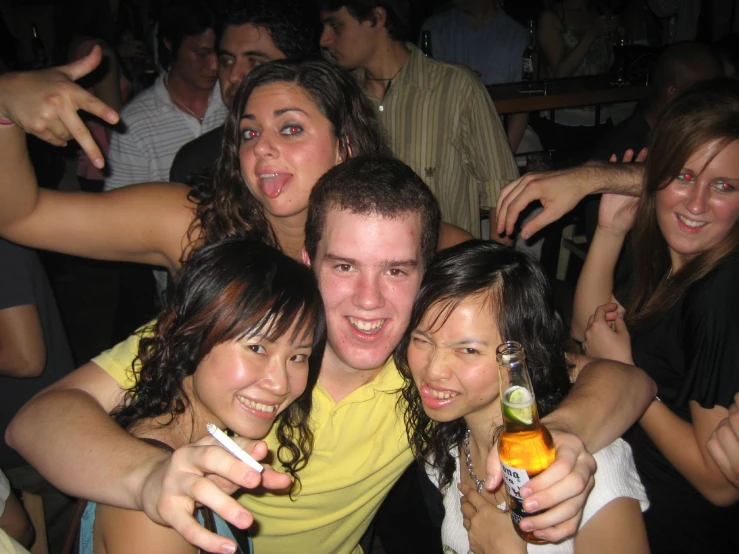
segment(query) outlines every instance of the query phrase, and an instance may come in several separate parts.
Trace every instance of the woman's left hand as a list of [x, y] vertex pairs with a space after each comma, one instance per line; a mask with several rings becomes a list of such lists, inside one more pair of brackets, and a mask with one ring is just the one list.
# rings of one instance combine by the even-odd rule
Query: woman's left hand
[[458, 488], [464, 495], [461, 499], [461, 508], [463, 516], [463, 524], [468, 533], [470, 549], [473, 554], [514, 553], [526, 553], [526, 543], [518, 537], [508, 512], [503, 512], [467, 484], [461, 483]]
[[623, 314], [616, 303], [610, 303], [598, 307], [595, 312], [589, 319], [582, 345], [587, 355], [598, 358], [609, 359], [632, 365], [633, 363], [629, 333], [623, 318]]

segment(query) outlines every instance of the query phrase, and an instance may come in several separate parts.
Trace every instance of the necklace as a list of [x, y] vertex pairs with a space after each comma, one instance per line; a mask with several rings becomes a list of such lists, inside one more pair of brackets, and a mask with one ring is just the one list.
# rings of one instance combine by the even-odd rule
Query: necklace
[[200, 124], [202, 124], [204, 118], [197, 115], [182, 101], [173, 93], [169, 87], [168, 82], [168, 75], [164, 81], [165, 88], [166, 88], [170, 97], [173, 102], [177, 107], [183, 109], [187, 113], [196, 119], [197, 119]]
[[[476, 486], [477, 492], [481, 494], [484, 485], [484, 481], [477, 478], [475, 471], [474, 473], [469, 445], [469, 439], [472, 431], [468, 428], [463, 441], [463, 448], [466, 459], [467, 470], [471, 478]], [[505, 501], [495, 506], [500, 510], [504, 512], [508, 509], [507, 503]]]
[[365, 71], [364, 75], [366, 80], [379, 81], [387, 81], [383, 94], [383, 97], [387, 95], [393, 80], [397, 77], [403, 66], [401, 66], [392, 77], [388, 78], [383, 78], [369, 77]]

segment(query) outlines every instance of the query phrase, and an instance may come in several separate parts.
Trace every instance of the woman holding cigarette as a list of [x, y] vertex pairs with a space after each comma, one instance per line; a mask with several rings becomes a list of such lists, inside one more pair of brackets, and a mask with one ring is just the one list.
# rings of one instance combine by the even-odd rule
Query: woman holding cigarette
[[531, 545], [519, 538], [505, 509], [507, 500], [502, 487], [491, 494], [481, 486], [485, 460], [495, 444], [496, 429], [503, 424], [500, 401], [496, 349], [503, 341], [515, 340], [523, 345], [540, 413], [544, 416], [555, 409], [570, 388], [569, 370], [578, 370], [587, 360], [565, 354], [566, 330], [555, 308], [550, 284], [537, 263], [525, 254], [491, 242], [469, 241], [439, 253], [427, 269], [412, 312], [409, 328], [395, 353], [396, 363], [404, 378], [403, 398], [407, 402], [406, 421], [410, 442], [416, 457], [444, 496], [445, 516], [442, 526], [444, 552], [485, 554], [542, 553], [648, 553], [648, 549], [641, 512], [649, 505], [635, 469], [629, 446], [619, 439], [596, 453], [595, 485], [585, 505], [582, 520], [576, 537], [557, 544]]
[[[242, 239], [229, 239], [202, 248], [192, 255], [176, 275], [172, 301], [140, 341], [137, 384], [127, 392], [125, 405], [113, 413], [114, 420], [130, 433], [168, 452], [193, 442], [205, 449], [221, 448], [207, 432], [208, 423], [246, 438], [258, 439], [264, 437], [274, 423], [281, 443], [276, 455], [299, 485], [296, 472], [305, 465], [311, 452], [312, 436], [308, 426], [312, 389], [318, 378], [325, 335], [325, 317], [316, 281], [308, 268], [263, 243]], [[173, 529], [152, 522], [145, 513], [89, 502], [82, 520], [80, 535], [80, 554], [100, 554], [123, 551], [141, 553], [195, 554], [198, 550]], [[251, 553], [250, 539], [235, 538], [225, 521], [208, 509], [199, 521], [214, 517], [216, 532], [236, 541], [244, 554]]]

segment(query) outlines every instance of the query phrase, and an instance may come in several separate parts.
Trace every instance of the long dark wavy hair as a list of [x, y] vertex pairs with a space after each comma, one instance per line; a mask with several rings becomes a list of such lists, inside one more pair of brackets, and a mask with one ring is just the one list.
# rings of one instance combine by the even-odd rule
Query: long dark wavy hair
[[409, 327], [394, 354], [396, 364], [405, 381], [399, 406], [404, 408], [407, 434], [416, 459], [437, 469], [441, 474], [440, 486], [442, 490], [450, 483], [456, 464], [450, 450], [463, 440], [468, 426], [463, 418], [448, 422], [435, 422], [425, 412], [409, 367], [407, 354], [412, 332], [419, 327], [424, 316], [434, 307], [440, 307], [439, 315], [431, 324], [432, 329], [440, 328], [459, 304], [469, 297], [484, 297], [492, 323], [497, 324], [502, 341], [517, 341], [524, 347], [528, 367], [540, 414], [544, 416], [554, 409], [570, 390], [569, 369], [565, 351], [568, 335], [562, 320], [556, 310], [551, 285], [538, 263], [526, 254], [493, 242], [471, 240], [440, 252], [427, 269], [412, 311]]
[[188, 198], [196, 204], [196, 216], [187, 232], [192, 247], [196, 238], [202, 244], [208, 244], [232, 236], [247, 236], [279, 248], [279, 240], [264, 214], [262, 205], [255, 199], [244, 182], [240, 166], [239, 149], [241, 143], [240, 120], [252, 92], [258, 87], [277, 82], [293, 83], [301, 88], [313, 101], [331, 125], [333, 136], [339, 141], [339, 152], [342, 159], [364, 154], [389, 153], [372, 106], [351, 74], [331, 63], [318, 59], [304, 60], [280, 60], [267, 63], [253, 69], [240, 85], [225, 124], [220, 156], [211, 172], [195, 179], [194, 186]]
[[312, 390], [317, 380], [325, 345], [326, 327], [323, 305], [314, 275], [307, 267], [263, 243], [241, 238], [232, 238], [199, 249], [185, 263], [176, 275], [172, 300], [153, 325], [141, 332], [138, 357], [134, 363], [136, 383], [127, 393], [124, 405], [113, 414], [116, 421], [128, 431], [140, 420], [165, 416], [165, 426], [190, 409], [192, 403], [183, 386], [183, 380], [194, 373], [202, 360], [219, 344], [257, 334], [273, 340], [288, 333], [295, 322], [291, 340], [312, 336], [312, 352], [309, 358], [308, 380], [305, 391], [276, 418], [279, 460], [297, 481], [297, 474], [306, 464], [311, 452], [313, 437], [308, 425], [312, 401]]
[[634, 257], [634, 275], [626, 307], [626, 322], [633, 328], [649, 328], [662, 318], [692, 284], [707, 276], [726, 256], [739, 249], [739, 225], [735, 224], [731, 231], [714, 247], [695, 256], [674, 273], [669, 273], [670, 263], [669, 249], [658, 223], [656, 214], [657, 194], [677, 177], [689, 158], [709, 143], [718, 141], [713, 157], [730, 143], [739, 139], [739, 82], [733, 79], [718, 78], [694, 85], [668, 103], [662, 111], [651, 137], [643, 188], [632, 233]]

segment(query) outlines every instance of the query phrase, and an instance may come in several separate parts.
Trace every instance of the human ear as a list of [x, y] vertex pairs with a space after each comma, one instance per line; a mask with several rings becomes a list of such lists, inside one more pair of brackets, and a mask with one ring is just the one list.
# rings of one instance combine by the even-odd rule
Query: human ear
[[387, 16], [386, 8], [378, 6], [373, 10], [372, 25], [378, 28], [383, 28], [386, 26]]
[[306, 266], [311, 267], [311, 261], [308, 254], [306, 249], [304, 245], [301, 249], [301, 257], [303, 262]]

